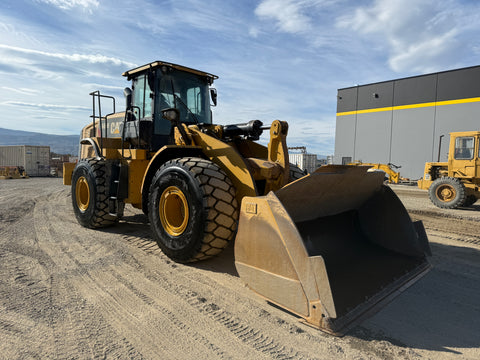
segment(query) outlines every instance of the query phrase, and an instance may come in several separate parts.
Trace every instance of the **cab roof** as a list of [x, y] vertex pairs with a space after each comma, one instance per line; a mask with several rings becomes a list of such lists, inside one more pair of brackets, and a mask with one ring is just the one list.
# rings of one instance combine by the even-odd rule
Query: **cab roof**
[[163, 66], [166, 66], [174, 68], [178, 70], [183, 71], [202, 76], [207, 77], [211, 83], [216, 79], [218, 79], [218, 76], [198, 70], [187, 67], [181, 65], [160, 61], [155, 61], [148, 64], [143, 65], [138, 67], [124, 72], [121, 76], [126, 76], [129, 81], [134, 75], [135, 75], [148, 70], [153, 70]]

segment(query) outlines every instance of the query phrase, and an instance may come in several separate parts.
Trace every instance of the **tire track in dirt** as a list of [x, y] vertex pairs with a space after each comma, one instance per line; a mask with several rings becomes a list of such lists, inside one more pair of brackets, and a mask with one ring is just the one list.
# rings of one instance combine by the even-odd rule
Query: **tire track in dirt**
[[[300, 359], [304, 358], [299, 352], [281, 345], [270, 337], [262, 333], [262, 331], [245, 324], [238, 318], [221, 308], [215, 303], [211, 302], [190, 289], [195, 288], [194, 284], [189, 284], [188, 288], [177, 283], [170, 283], [169, 280], [164, 278], [161, 285], [172, 294], [184, 299], [194, 308], [199, 312], [207, 315], [230, 332], [238, 339], [256, 351], [266, 354], [271, 358], [280, 359]], [[139, 232], [143, 235], [142, 236], [132, 235], [121, 235], [122, 240], [126, 241], [149, 254], [153, 254], [174, 269], [176, 279], [181, 274], [189, 279], [206, 285], [213, 289], [213, 281], [197, 273], [190, 267], [173, 263], [170, 259], [163, 254], [156, 244], [151, 238], [149, 228]], [[289, 333], [295, 332], [299, 333], [304, 331], [294, 325], [289, 329]], [[158, 280], [158, 273], [155, 275], [146, 276], [153, 281]], [[239, 293], [233, 293], [229, 294], [233, 297]], [[142, 297], [146, 297], [144, 293], [140, 293]], [[244, 291], [250, 291], [246, 287]], [[128, 286], [132, 287], [132, 283]]]
[[[163, 266], [168, 265], [167, 270], [155, 268], [149, 261], [134, 264], [139, 266], [145, 277], [153, 282], [158, 282], [161, 277], [162, 288], [185, 300], [201, 314], [205, 314], [233, 335], [236, 340], [242, 342], [257, 353], [252, 356], [257, 359], [260, 352], [269, 358], [280, 359], [325, 358], [319, 354], [324, 352], [304, 351], [308, 348], [326, 348], [325, 353], [340, 355], [346, 352], [341, 346], [330, 343], [334, 341], [343, 341], [336, 338], [329, 337], [321, 332], [308, 327], [304, 330], [298, 326], [295, 318], [289, 315], [287, 321], [268, 312], [273, 309], [261, 300], [256, 302], [246, 298], [243, 294], [250, 294], [250, 290], [244, 287], [239, 290], [231, 282], [223, 283], [221, 290], [223, 297], [236, 299], [239, 303], [250, 303], [245, 312], [253, 313], [252, 318], [242, 320], [230, 312], [226, 311], [218, 301], [212, 300], [212, 293], [219, 292], [215, 287], [215, 281], [195, 268], [210, 268], [199, 263], [189, 266], [174, 263], [159, 250], [155, 243], [150, 237], [150, 229], [146, 226], [138, 229], [132, 234], [120, 234], [123, 229], [118, 231], [122, 240], [150, 255], [161, 261]], [[350, 338], [346, 341], [363, 352], [372, 354], [373, 358], [384, 358], [401, 351], [395, 348], [387, 348], [379, 351], [369, 342]], [[276, 329], [274, 338], [266, 334], [264, 323], [268, 323]], [[210, 289], [207, 293], [197, 294], [199, 284]], [[172, 277], [176, 279], [183, 277], [191, 280], [186, 284], [182, 281], [169, 282]], [[149, 291], [143, 288], [143, 293], [139, 292], [144, 300], [150, 302], [144, 295]], [[269, 311], [259, 307], [252, 311], [252, 307], [258, 306], [260, 301]], [[164, 277], [165, 271], [172, 273], [171, 277]], [[216, 258], [211, 262], [217, 262], [223, 259]], [[245, 311], [239, 310], [243, 318]], [[129, 274], [125, 272], [124, 277], [128, 278]], [[176, 308], [176, 314], [182, 311]], [[290, 347], [283, 344], [295, 344]]]
[[136, 287], [118, 272], [113, 273], [116, 279], [141, 299], [144, 303], [154, 308], [168, 318], [172, 324], [186, 333], [185, 335], [187, 335], [211, 350], [215, 354], [215, 358], [222, 359], [228, 359], [232, 358], [223, 350], [210, 341], [208, 338], [193, 330], [190, 325], [187, 324], [171, 311], [164, 307], [158, 305], [156, 301], [148, 296]]
[[55, 219], [62, 215], [54, 210], [54, 202], [44, 199], [46, 201], [38, 200], [34, 213], [35, 229], [39, 245], [48, 254], [55, 264], [50, 277], [50, 307], [52, 311], [50, 325], [54, 340], [53, 351], [56, 358], [66, 358], [74, 356], [82, 358], [90, 358], [110, 356], [119, 358], [127, 352], [132, 359], [140, 359], [144, 357], [124, 338], [119, 339], [112, 335], [116, 332], [105, 320], [102, 313], [85, 299], [84, 294], [75, 286], [75, 279], [87, 276], [85, 271], [80, 262], [72, 262], [71, 253], [83, 249], [77, 248], [75, 240], [78, 236], [67, 233], [64, 228], [61, 232], [55, 231]]
[[221, 324], [239, 339], [256, 350], [270, 356], [275, 359], [304, 359], [305, 357], [301, 356], [299, 352], [285, 347], [267, 335], [264, 335], [261, 330], [257, 330], [246, 324], [238, 318], [217, 306], [215, 303], [208, 303], [205, 298], [196, 296], [193, 292], [188, 300], [188, 301], [192, 306], [196, 308], [201, 312], [205, 312], [208, 316], [212, 318], [217, 322]]
[[[269, 355], [270, 358], [281, 359], [289, 359], [291, 358], [302, 359], [299, 353], [291, 349], [288, 349], [269, 337], [263, 334], [260, 329], [255, 329], [230, 313], [220, 308], [216, 303], [212, 302], [201, 296], [191, 289], [195, 286], [189, 283], [187, 288], [183, 283], [171, 282], [169, 278], [164, 278], [162, 281], [162, 288], [178, 298], [185, 301], [194, 310], [198, 313], [196, 316], [204, 314], [214, 321], [214, 326], [222, 325], [224, 329], [234, 335], [234, 340], [239, 340], [253, 350]], [[130, 288], [141, 297], [146, 302], [150, 304], [154, 303], [153, 297], [149, 297], [145, 288], [141, 291], [125, 279], [128, 274], [124, 274], [123, 277], [116, 278]], [[176, 307], [176, 313], [182, 314], [186, 310]], [[197, 335], [202, 342], [205, 342], [205, 336]], [[258, 357], [258, 353], [252, 352], [253, 357]], [[217, 349], [222, 352], [218, 354], [223, 356], [224, 350]], [[187, 309], [186, 315], [191, 312], [191, 309]], [[175, 317], [175, 315], [169, 313], [169, 316]], [[226, 331], [223, 331], [223, 336], [225, 336]], [[214, 345], [209, 342], [208, 346]], [[242, 349], [246, 353], [247, 349]]]
[[[280, 345], [271, 338], [252, 328], [242, 323], [224, 310], [219, 310], [218, 305], [206, 303], [205, 297], [191, 296], [190, 286], [180, 288], [176, 282], [174, 286], [166, 280], [164, 274], [158, 273], [150, 279], [153, 283], [162, 280], [162, 290], [166, 289], [170, 293], [169, 297], [174, 297], [170, 303], [186, 301], [194, 311], [208, 315], [212, 320], [221, 325], [237, 339], [255, 351], [251, 354], [257, 358], [260, 352], [278, 359], [300, 358], [299, 353]], [[156, 310], [169, 317], [172, 323], [182, 328], [192, 337], [214, 351], [216, 357], [229, 358], [220, 347], [209, 342], [206, 336], [191, 330], [192, 324], [185, 324], [172, 312], [154, 300], [152, 296], [147, 296], [148, 289], [144, 288], [140, 291], [136, 286], [124, 279], [132, 276], [136, 269], [131, 269], [122, 275], [118, 274], [119, 269], [115, 266], [115, 271], [110, 268], [117, 280], [128, 288], [148, 305], [156, 306]], [[149, 227], [139, 231], [143, 236], [129, 234], [120, 236], [122, 239], [149, 254], [154, 254], [158, 260], [167, 265], [170, 270], [174, 269], [176, 281], [181, 274], [191, 276], [192, 269], [185, 266], [179, 266], [166, 257], [152, 240], [144, 237], [150, 235]], [[182, 318], [192, 316], [189, 309]], [[210, 309], [215, 309], [214, 314]], [[175, 313], [179, 313], [177, 308]]]
[[33, 201], [27, 200], [25, 204], [17, 200], [13, 209], [10, 213], [12, 221], [5, 230], [0, 232], [0, 322], [6, 326], [0, 326], [0, 336], [5, 344], [10, 344], [2, 354], [5, 358], [26, 357], [36, 357], [49, 347], [52, 342], [51, 332], [48, 323], [50, 312], [48, 293], [49, 285], [47, 268], [52, 264], [47, 255], [38, 248], [34, 234], [33, 223]]
[[[21, 205], [3, 231], [0, 225], [0, 239], [3, 234], [8, 241], [0, 240], [0, 331], [2, 356], [6, 358], [157, 358], [180, 359], [188, 358], [251, 359], [329, 359], [334, 358], [391, 359], [416, 358], [420, 355], [410, 347], [382, 334], [378, 326], [368, 325], [343, 338], [334, 338], [297, 322], [296, 318], [270, 306], [242, 284], [234, 269], [232, 249], [214, 260], [192, 265], [175, 264], [162, 253], [152, 239], [144, 216], [128, 207], [125, 219], [118, 226], [102, 230], [89, 230], [78, 225], [73, 214], [69, 189], [52, 184], [32, 195], [22, 194], [24, 202], [32, 200], [36, 207], [22, 216]], [[473, 287], [476, 275], [465, 270], [464, 261], [453, 265], [447, 262], [453, 249], [441, 248], [445, 253], [437, 261], [443, 262], [436, 274], [440, 285], [445, 276], [453, 277], [452, 282], [465, 284], [465, 276]], [[387, 327], [396, 322], [402, 324], [403, 318], [394, 314], [381, 323]], [[418, 286], [410, 292], [429, 298], [424, 290]], [[468, 248], [456, 248], [456, 252], [467, 258]], [[475, 295], [470, 302], [462, 304], [466, 311], [474, 305]], [[439, 354], [420, 347], [421, 353], [433, 356]]]
[[413, 221], [421, 220], [427, 230], [433, 231], [435, 235], [447, 239], [460, 241], [471, 244], [480, 245], [480, 224], [478, 221], [466, 219], [461, 219], [451, 216], [447, 216], [426, 211], [416, 210], [409, 210], [409, 213]]
[[[139, 309], [137, 297], [145, 299], [144, 295], [123, 289], [120, 297], [117, 289], [111, 289], [112, 286], [119, 287], [118, 277], [112, 276], [112, 269], [118, 266], [113, 263], [120, 263], [114, 253], [109, 256], [98, 259], [92, 263], [84, 262], [95, 257], [97, 251], [80, 242], [80, 237], [76, 235], [71, 238], [67, 249], [62, 243], [56, 245], [55, 253], [61, 253], [59, 264], [80, 275], [72, 279], [78, 289], [91, 299], [91, 294], [95, 294], [94, 298], [96, 307], [101, 309], [109, 324], [122, 330], [129, 329], [127, 338], [135, 338], [141, 340], [142, 350], [147, 356], [154, 358], [162, 346], [154, 334], [160, 333], [162, 329], [169, 326], [173, 336], [171, 338], [172, 346], [163, 346], [162, 353], [168, 358], [175, 358], [178, 347], [186, 347], [185, 341], [180, 344], [176, 339], [182, 339], [185, 335], [181, 330], [187, 328], [174, 315], [173, 311], [163, 308], [163, 314], [168, 316], [160, 317], [150, 309], [143, 308]], [[61, 227], [56, 229], [56, 223], [48, 223], [48, 216], [44, 216], [42, 220], [38, 217], [46, 225], [43, 231], [50, 232], [62, 231]], [[204, 349], [198, 349], [199, 341], [189, 341], [190, 349], [189, 351], [199, 356], [206, 353]], [[143, 322], [132, 318], [140, 318], [146, 313], [150, 313], [151, 317], [148, 326]], [[213, 356], [221, 354], [220, 349], [207, 345], [214, 352]], [[170, 325], [175, 324], [180, 325], [181, 331], [177, 333]], [[91, 233], [92, 231], [80, 228], [80, 233]], [[56, 238], [62, 238], [57, 234], [44, 234]], [[129, 268], [129, 274], [135, 274], [134, 270]], [[175, 303], [172, 298], [168, 303]], [[195, 334], [194, 340], [200, 338]], [[77, 254], [87, 254], [81, 257]], [[49, 214], [50, 210], [44, 213]], [[38, 234], [43, 230], [39, 229]]]

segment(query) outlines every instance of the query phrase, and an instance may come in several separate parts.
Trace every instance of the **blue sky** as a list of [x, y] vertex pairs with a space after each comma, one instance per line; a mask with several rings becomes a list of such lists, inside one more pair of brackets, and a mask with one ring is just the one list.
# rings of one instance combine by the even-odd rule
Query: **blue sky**
[[[88, 121], [91, 113], [91, 99], [88, 93], [98, 89], [117, 98], [117, 110], [124, 107], [123, 88], [129, 85], [121, 73], [138, 65], [160, 60], [181, 64], [215, 74], [220, 77], [214, 84], [219, 93], [219, 104], [214, 110], [215, 123], [229, 124], [259, 119], [268, 124], [275, 119], [287, 120], [290, 125], [288, 140], [290, 146], [306, 145], [309, 152], [325, 155], [334, 153], [336, 98], [338, 88], [480, 64], [480, 2], [463, 0], [174, 0], [147, 1], [99, 0], [2, 0], [0, 7], [0, 104], [2, 111], [0, 127], [56, 134], [77, 134]], [[265, 134], [261, 141], [269, 141]]]

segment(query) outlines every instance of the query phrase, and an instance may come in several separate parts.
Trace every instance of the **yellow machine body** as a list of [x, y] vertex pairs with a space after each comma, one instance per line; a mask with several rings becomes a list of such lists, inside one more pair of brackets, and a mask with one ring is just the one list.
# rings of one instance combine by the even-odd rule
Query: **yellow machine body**
[[[188, 124], [178, 121], [179, 110], [175, 108], [162, 110], [163, 117], [172, 123], [169, 143], [155, 151], [135, 138], [121, 137], [126, 127], [134, 122], [135, 107], [129, 112], [99, 116], [82, 130], [79, 165], [64, 164], [64, 184], [72, 185], [72, 201], [77, 218], [82, 225], [93, 228], [114, 224], [118, 217], [116, 213], [105, 213], [109, 194], [105, 192], [94, 198], [96, 183], [102, 183], [102, 192], [109, 184], [120, 183], [124, 186], [109, 199], [118, 203], [117, 194], [121, 194], [121, 205], [128, 203], [148, 214], [152, 231], [162, 226], [172, 241], [200, 217], [191, 215], [197, 209], [190, 206], [186, 191], [172, 181], [165, 190], [156, 192], [156, 187], [171, 164], [179, 168], [192, 160], [198, 181], [203, 181], [201, 191], [215, 201], [215, 192], [223, 186], [235, 188], [231, 193], [224, 192], [224, 200], [217, 202], [218, 213], [228, 208], [217, 221], [217, 211], [208, 204], [201, 213], [209, 212], [207, 220], [214, 218], [217, 223], [225, 223], [235, 240], [235, 264], [239, 275], [250, 288], [269, 301], [299, 316], [308, 324], [333, 334], [341, 334], [365, 315], [376, 310], [426, 272], [430, 268], [425, 256], [430, 252], [425, 232], [421, 223], [413, 223], [399, 199], [383, 182], [383, 173], [368, 172], [365, 166], [325, 166], [302, 178], [292, 177], [286, 141], [289, 124], [275, 119], [269, 127], [260, 127], [258, 119], [245, 124], [219, 126], [206, 123]], [[205, 77], [213, 82], [214, 75], [167, 63], [156, 62], [124, 73], [129, 79], [152, 70], [169, 75], [173, 70]], [[217, 240], [222, 247], [212, 246], [208, 226], [204, 226], [206, 235], [198, 256], [194, 254], [190, 259], [194, 261], [219, 253], [229, 239]], [[270, 140], [267, 147], [254, 142], [264, 128], [270, 128]], [[228, 181], [218, 182], [213, 178], [224, 173]], [[116, 167], [117, 177], [107, 175]], [[101, 207], [92, 208], [92, 204], [101, 201]], [[90, 168], [97, 179], [91, 182]], [[209, 170], [207, 163], [220, 170]], [[237, 204], [241, 204], [239, 217]], [[179, 261], [189, 261], [179, 257]]]
[[22, 166], [0, 166], [0, 179], [12, 179], [29, 178], [24, 169]]
[[347, 164], [349, 165], [358, 166], [366, 166], [370, 169], [376, 170], [380, 170], [387, 174], [388, 176], [388, 182], [397, 184], [401, 180], [405, 180], [400, 177], [400, 173], [392, 169], [392, 164], [372, 163], [367, 163], [360, 161], [356, 161], [352, 163]]
[[[417, 183], [419, 188], [425, 190], [429, 190], [431, 201], [438, 206], [448, 208], [453, 208], [465, 205], [472, 205], [480, 196], [480, 131], [468, 131], [464, 132], [454, 132], [450, 133], [450, 142], [447, 162], [429, 162], [425, 163], [424, 176]], [[435, 188], [431, 189], [432, 183]]]
[[[89, 142], [83, 140], [80, 152], [83, 159], [97, 156], [108, 159], [119, 159], [129, 169], [128, 173], [129, 193], [128, 198], [123, 202], [131, 204], [136, 207], [141, 208], [141, 197], [142, 191], [148, 191], [147, 177], [150, 169], [152, 173], [156, 168], [156, 159], [162, 159], [163, 155], [171, 150], [175, 152], [180, 149], [187, 153], [197, 153], [208, 158], [217, 164], [225, 171], [236, 187], [239, 202], [245, 196], [257, 196], [257, 190], [254, 179], [266, 179], [266, 187], [262, 194], [274, 189], [278, 189], [288, 181], [288, 154], [284, 148], [286, 134], [282, 136], [284, 140], [276, 140], [277, 135], [273, 134], [271, 143], [268, 148], [248, 140], [244, 140], [238, 144], [228, 144], [202, 132], [195, 125], [184, 128], [190, 138], [187, 146], [180, 137], [177, 145], [169, 145], [165, 146], [155, 153], [151, 153], [146, 150], [138, 149], [129, 150], [120, 148], [120, 139], [112, 138], [103, 139], [103, 146], [100, 151], [100, 141], [98, 137], [89, 138]], [[71, 179], [75, 164], [64, 163], [64, 185], [71, 185]], [[92, 124], [83, 129], [82, 134], [87, 134], [91, 132]], [[286, 123], [278, 121], [273, 122], [273, 127], [280, 127]], [[95, 154], [95, 147], [99, 152]], [[270, 156], [275, 160], [269, 160]]]

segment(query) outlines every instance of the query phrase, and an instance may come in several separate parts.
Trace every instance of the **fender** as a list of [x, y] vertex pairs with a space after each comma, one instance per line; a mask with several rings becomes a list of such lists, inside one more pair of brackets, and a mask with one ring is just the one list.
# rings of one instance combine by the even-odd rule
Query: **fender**
[[146, 215], [148, 212], [148, 197], [150, 185], [155, 173], [162, 164], [171, 159], [191, 156], [205, 158], [217, 164], [227, 175], [233, 183], [237, 191], [237, 200], [240, 204], [243, 196], [257, 196], [258, 194], [255, 182], [245, 160], [239, 152], [233, 147], [222, 141], [194, 129], [189, 128], [190, 133], [198, 146], [193, 146], [167, 145], [160, 149], [154, 156], [149, 164], [142, 183], [142, 210]]
[[188, 146], [168, 145], [161, 148], [153, 157], [148, 166], [143, 179], [141, 188], [142, 194], [142, 211], [146, 214], [148, 214], [148, 199], [150, 184], [156, 172], [161, 165], [170, 160], [176, 158], [188, 157], [188, 156], [205, 158], [201, 147], [197, 146]]
[[[94, 139], [90, 138], [84, 138], [80, 140], [80, 145], [91, 145], [93, 149], [94, 154], [97, 159], [101, 158], [101, 153], [99, 147], [97, 143]], [[79, 151], [81, 155], [82, 150], [80, 146], [80, 150]]]

